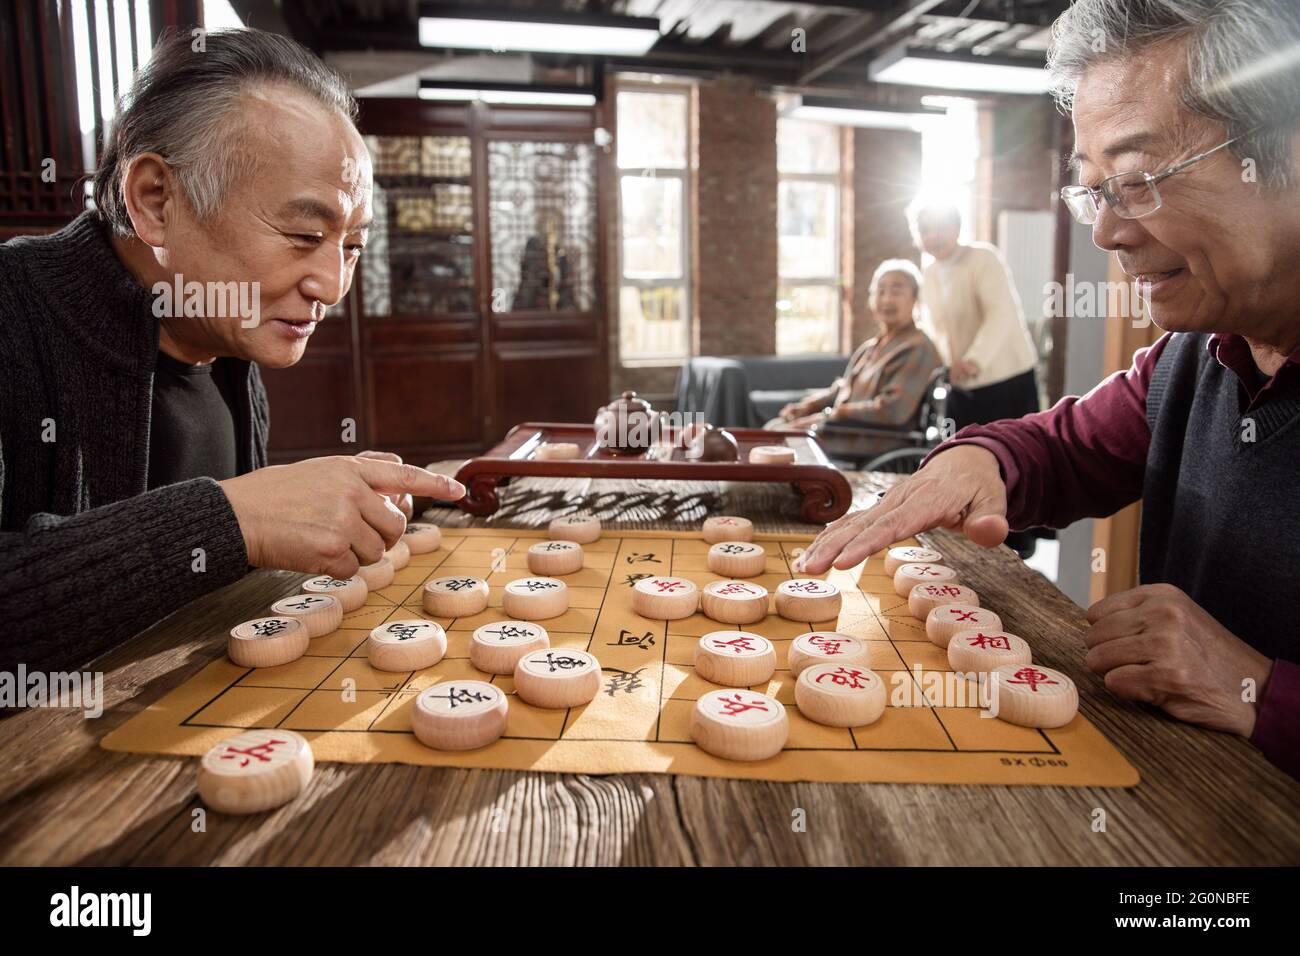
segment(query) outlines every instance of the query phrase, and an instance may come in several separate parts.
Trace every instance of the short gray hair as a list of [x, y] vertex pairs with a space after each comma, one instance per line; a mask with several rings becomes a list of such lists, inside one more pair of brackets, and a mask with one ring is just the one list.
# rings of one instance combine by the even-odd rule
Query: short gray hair
[[907, 277], [912, 288], [914, 296], [919, 302], [922, 282], [922, 273], [916, 264], [909, 260], [900, 258], [885, 259], [874, 271], [869, 288], [873, 294], [880, 277], [890, 273], [900, 273]]
[[287, 85], [334, 109], [355, 126], [358, 108], [345, 80], [306, 48], [286, 37], [256, 29], [215, 30], [204, 35], [204, 50], [194, 51], [190, 34], [173, 34], [161, 40], [121, 101], [94, 178], [94, 199], [98, 214], [121, 237], [135, 234], [122, 196], [125, 171], [135, 156], [154, 151], [175, 169], [185, 197], [201, 220], [214, 215], [231, 184], [255, 167], [256, 159], [243, 145], [238, 116], [232, 116], [242, 98], [258, 86]]
[[1062, 108], [1071, 109], [1077, 84], [1088, 67], [1106, 59], [1137, 55], [1162, 42], [1188, 38], [1186, 82], [1180, 99], [1189, 112], [1223, 122], [1230, 137], [1242, 137], [1231, 149], [1240, 158], [1255, 158], [1263, 182], [1277, 189], [1294, 187], [1290, 133], [1300, 115], [1300, 4], [1295, 0], [1076, 0], [1054, 23], [1047, 63], [1052, 93]]

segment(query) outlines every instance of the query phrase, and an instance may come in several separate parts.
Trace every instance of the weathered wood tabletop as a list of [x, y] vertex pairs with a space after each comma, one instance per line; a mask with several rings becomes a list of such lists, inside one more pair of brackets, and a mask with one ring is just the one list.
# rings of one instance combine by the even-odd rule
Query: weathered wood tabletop
[[[194, 832], [196, 760], [104, 751], [98, 740], [225, 652], [225, 624], [233, 617], [252, 617], [292, 590], [302, 575], [263, 571], [185, 608], [89, 666], [105, 673], [105, 713], [93, 721], [72, 710], [32, 709], [0, 719], [0, 864], [664, 864], [1241, 865], [1300, 863], [1300, 787], [1241, 739], [1179, 724], [1148, 708], [1115, 700], [1083, 665], [1083, 611], [1004, 548], [989, 553], [942, 531], [933, 539], [1013, 631], [1029, 639], [1044, 662], [1067, 671], [1079, 685], [1082, 710], [1141, 772], [1142, 783], [1134, 789], [754, 782], [651, 774], [601, 777], [395, 765], [320, 764], [304, 796], [276, 811], [244, 818], [208, 815], [206, 832]], [[437, 508], [435, 520], [447, 525], [535, 527], [570, 509], [578, 496], [612, 528], [693, 528], [709, 513], [745, 513], [760, 531], [817, 531], [797, 519], [795, 495], [785, 486], [529, 479], [506, 488], [501, 511], [488, 520]], [[873, 497], [883, 476], [851, 475], [858, 505]], [[1092, 829], [1098, 807], [1106, 812], [1105, 833]], [[791, 827], [794, 810], [805, 810], [802, 833]]]

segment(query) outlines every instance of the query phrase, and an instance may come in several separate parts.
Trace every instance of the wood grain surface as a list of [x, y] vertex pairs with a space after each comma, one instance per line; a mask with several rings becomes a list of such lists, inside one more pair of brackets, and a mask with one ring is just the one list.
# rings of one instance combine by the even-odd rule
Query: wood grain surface
[[[104, 672], [105, 712], [96, 721], [70, 710], [30, 709], [0, 719], [0, 864], [538, 864], [554, 866], [632, 864], [1260, 865], [1300, 863], [1300, 787], [1239, 738], [1185, 726], [1147, 707], [1119, 702], [1083, 666], [1083, 611], [1004, 548], [988, 552], [943, 531], [926, 537], [1003, 618], [1007, 629], [1028, 639], [1045, 664], [1063, 669], [1079, 684], [1082, 710], [1140, 771], [1143, 783], [1133, 789], [753, 782], [661, 775], [588, 776], [384, 765], [320, 764], [305, 795], [284, 808], [242, 819], [207, 813], [204, 833], [195, 827], [197, 760], [102, 751], [98, 740], [223, 653], [228, 621], [259, 615], [272, 601], [293, 592], [302, 575], [262, 571], [188, 606], [88, 666]], [[502, 509], [486, 520], [438, 507], [429, 519], [448, 526], [537, 527], [579, 507], [594, 510], [610, 528], [696, 528], [709, 513], [750, 515], [761, 532], [816, 532], [797, 518], [797, 496], [785, 485], [526, 478], [504, 487]], [[868, 502], [889, 477], [852, 474], [856, 507]], [[1098, 808], [1105, 813], [1105, 832], [1093, 830]], [[453, 474], [458, 462], [445, 462], [437, 469]]]

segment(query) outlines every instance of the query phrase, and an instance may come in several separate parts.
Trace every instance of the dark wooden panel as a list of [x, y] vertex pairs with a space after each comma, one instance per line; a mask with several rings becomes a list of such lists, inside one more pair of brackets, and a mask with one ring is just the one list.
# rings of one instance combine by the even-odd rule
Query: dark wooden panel
[[492, 441], [498, 440], [514, 425], [524, 421], [584, 422], [593, 420], [598, 406], [604, 403], [604, 374], [599, 351], [590, 343], [549, 342], [518, 347], [502, 345], [493, 350], [498, 409]]
[[[353, 387], [353, 373], [350, 352], [308, 347], [308, 352], [297, 365], [284, 369], [261, 369], [271, 409], [269, 444], [270, 457], [276, 462], [292, 461], [323, 454], [355, 454], [366, 440], [360, 406]], [[351, 418], [357, 421], [357, 444], [345, 444], [342, 439], [343, 418]]]
[[478, 446], [484, 443], [481, 382], [481, 358], [477, 348], [443, 350], [422, 354], [384, 355], [366, 354], [363, 360], [369, 410], [372, 416], [369, 432], [375, 447], [388, 450], [401, 446], [426, 449], [431, 452], [444, 447]]
[[478, 344], [480, 335], [477, 318], [467, 320], [431, 322], [427, 321], [396, 321], [367, 319], [362, 330], [362, 345], [366, 351], [408, 351], [462, 344]]

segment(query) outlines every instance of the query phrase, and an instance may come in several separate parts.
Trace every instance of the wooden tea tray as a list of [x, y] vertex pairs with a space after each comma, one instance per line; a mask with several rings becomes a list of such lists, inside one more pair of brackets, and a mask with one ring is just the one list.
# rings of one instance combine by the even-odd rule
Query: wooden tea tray
[[[800, 516], [806, 521], [820, 525], [846, 513], [853, 497], [847, 479], [832, 465], [811, 433], [737, 428], [727, 428], [739, 444], [739, 462], [714, 462], [687, 459], [686, 450], [665, 442], [637, 455], [618, 455], [597, 447], [595, 424], [536, 423], [517, 424], [495, 448], [462, 464], [455, 477], [468, 491], [457, 504], [472, 515], [494, 514], [500, 503], [495, 489], [514, 476], [727, 481], [788, 482], [801, 497]], [[796, 460], [793, 464], [749, 464], [749, 450], [760, 445], [785, 445], [795, 450]], [[575, 443], [580, 449], [578, 458], [559, 460], [539, 460], [534, 457], [537, 447], [544, 442]], [[675, 437], [675, 430], [664, 430], [669, 441]]]

